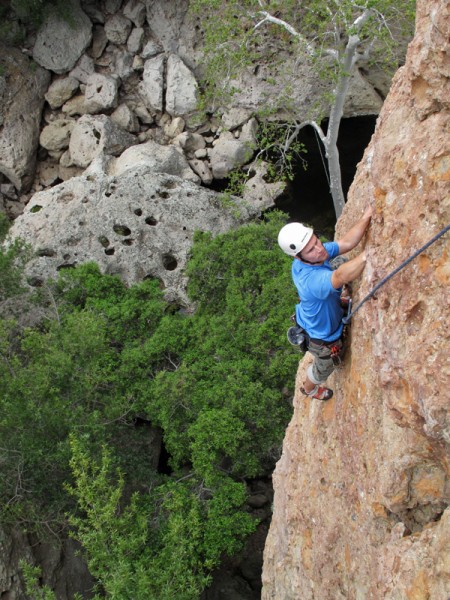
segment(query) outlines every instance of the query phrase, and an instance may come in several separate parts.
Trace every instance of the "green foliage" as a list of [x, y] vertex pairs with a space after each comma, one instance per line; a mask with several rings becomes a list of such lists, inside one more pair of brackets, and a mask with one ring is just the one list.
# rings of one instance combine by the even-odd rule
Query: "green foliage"
[[41, 569], [38, 567], [34, 567], [22, 559], [19, 564], [21, 570], [25, 581], [25, 590], [27, 595], [33, 598], [33, 600], [56, 600], [56, 596], [48, 586], [40, 586], [39, 579], [41, 575]]
[[[23, 272], [25, 264], [30, 256], [30, 248], [20, 240], [15, 240], [7, 247], [0, 245], [0, 302], [23, 293], [24, 289], [22, 284]], [[9, 221], [4, 213], [0, 213], [0, 244], [4, 241], [10, 226]]]
[[[313, 122], [325, 149], [330, 173], [329, 183], [337, 218], [341, 214], [345, 201], [341, 178], [337, 140], [345, 99], [349, 90], [351, 72], [356, 68], [374, 64], [393, 73], [403, 58], [398, 40], [407, 40], [413, 33], [415, 0], [405, 0], [401, 7], [391, 0], [307, 0], [301, 3], [296, 0], [275, 0], [265, 3], [260, 0], [227, 0], [223, 3], [207, 0], [193, 0], [190, 5], [194, 15], [199, 15], [204, 28], [205, 60], [202, 88], [204, 111], [214, 113], [224, 109], [235, 92], [240, 78], [244, 73], [256, 73], [259, 68], [270, 69], [271, 77], [264, 77], [267, 90], [260, 121], [264, 119], [263, 114], [272, 115], [273, 120], [279, 112], [295, 131]], [[267, 155], [272, 165], [269, 176], [273, 178], [292, 178], [292, 158], [298, 153], [299, 147], [290, 151], [289, 146], [295, 144], [296, 134], [284, 140], [277, 134], [275, 143], [271, 142], [272, 132], [268, 139], [264, 132], [261, 138], [260, 156]], [[317, 76], [316, 88], [321, 92], [313, 103], [296, 107], [294, 89], [302, 85], [297, 68], [300, 63], [310, 66]], [[321, 121], [328, 116], [329, 124], [326, 134], [320, 127]]]
[[194, 478], [183, 481], [172, 481], [160, 486], [147, 495], [134, 494], [126, 507], [120, 505], [125, 480], [120, 472], [114, 469], [111, 453], [104, 448], [100, 462], [93, 462], [80, 441], [73, 437], [71, 464], [76, 484], [69, 492], [76, 497], [83, 516], [71, 516], [71, 522], [87, 555], [90, 570], [98, 579], [104, 595], [112, 600], [170, 600], [177, 597], [183, 600], [196, 600], [210, 580], [209, 571], [218, 565], [222, 552], [232, 553], [240, 548], [239, 540], [254, 529], [253, 520], [239, 509], [245, 499], [244, 485], [226, 481], [211, 500], [205, 500], [203, 486]]
[[303, 168], [306, 169], [307, 164], [304, 156], [307, 152], [304, 145], [296, 140], [288, 141], [292, 134], [294, 129], [291, 125], [270, 121], [262, 121], [257, 136], [257, 144], [260, 149], [260, 157], [266, 160], [268, 164], [268, 181], [275, 181], [283, 179], [293, 181], [295, 174], [295, 169], [300, 159], [303, 164]]
[[0, 213], [0, 243], [3, 242], [10, 227], [10, 223], [5, 213], [1, 212]]
[[[149, 391], [153, 396], [147, 408], [165, 432], [165, 442], [175, 467], [194, 461], [197, 473], [209, 484], [213, 484], [218, 473], [222, 471], [237, 475], [253, 476], [263, 473], [268, 457], [276, 454], [290, 408], [283, 401], [281, 390], [289, 379], [298, 357], [289, 352], [285, 340], [286, 324], [292, 311], [292, 299], [284, 292], [292, 288], [285, 258], [276, 246], [277, 233], [284, 219], [275, 213], [267, 223], [246, 225], [237, 231], [212, 238], [209, 234], [198, 235], [187, 271], [189, 278], [188, 293], [197, 303], [197, 312], [185, 325], [186, 347], [181, 347], [176, 369], [157, 373]], [[202, 433], [206, 428], [210, 437], [207, 441]]]
[[[374, 46], [370, 48], [371, 60], [388, 68], [398, 67], [397, 44], [393, 34], [412, 35], [414, 24], [415, 0], [406, 0], [400, 7], [391, 0], [365, 0], [358, 2], [351, 0], [310, 0], [300, 3], [296, 0], [273, 0], [265, 6], [257, 0], [216, 2], [209, 0], [194, 0], [191, 4], [191, 9], [195, 15], [199, 15], [205, 31], [206, 60], [204, 81], [205, 91], [205, 103], [209, 103], [213, 110], [227, 101], [227, 93], [233, 92], [233, 83], [243, 70], [254, 67], [263, 62], [274, 67], [275, 77], [281, 81], [287, 75], [286, 64], [279, 69], [284, 56], [277, 56], [281, 50], [287, 55], [308, 57], [316, 67], [317, 73], [326, 79], [336, 81], [341, 74], [341, 58], [349, 37], [355, 34], [355, 20], [368, 9], [372, 13], [359, 33], [361, 40], [361, 54], [375, 40]], [[274, 108], [279, 105], [280, 98], [278, 93], [276, 98], [268, 98], [268, 104]], [[278, 24], [265, 19], [264, 9], [277, 18]], [[287, 85], [297, 84], [293, 80], [285, 79]], [[271, 45], [266, 42], [267, 34], [271, 36]], [[330, 61], [331, 51], [335, 52], [334, 59]], [[280, 99], [284, 103], [289, 94]]]
[[138, 387], [144, 386], [151, 367], [141, 363], [136, 385], [133, 377], [136, 353], [163, 314], [165, 304], [154, 282], [146, 281], [128, 291], [118, 278], [101, 274], [95, 265], [85, 265], [79, 269], [63, 272], [57, 285], [49, 291], [56, 309], [55, 319], [36, 329], [19, 331], [12, 322], [0, 322], [0, 395], [2, 399], [0, 445], [3, 449], [0, 492], [4, 500], [4, 518], [41, 522], [53, 522], [57, 528], [64, 519], [62, 514], [68, 507], [68, 499], [62, 491], [62, 483], [69, 473], [68, 462], [70, 454], [68, 439], [70, 432], [87, 432], [97, 453], [102, 442], [121, 438], [120, 433], [138, 410]]
[[71, 12], [70, 3], [68, 3], [63, 0], [11, 0], [10, 3], [11, 7], [17, 18], [26, 23], [30, 23], [36, 26], [40, 25], [48, 14], [53, 12], [58, 14], [69, 20], [70, 20]]
[[[37, 301], [50, 316], [36, 328], [22, 329], [13, 321], [0, 320], [0, 518], [33, 530], [59, 532], [69, 520], [83, 548], [92, 574], [99, 580], [98, 594], [114, 599], [197, 599], [223, 554], [234, 554], [257, 524], [245, 509], [246, 492], [245, 479], [271, 471], [292, 409], [282, 391], [294, 378], [298, 357], [286, 342], [285, 333], [295, 298], [290, 296], [289, 260], [276, 246], [277, 233], [286, 216], [275, 212], [264, 222], [254, 223], [215, 238], [198, 233], [187, 272], [190, 281], [188, 291], [197, 307], [193, 314], [169, 311], [156, 281], [147, 280], [128, 289], [116, 276], [104, 275], [92, 263], [60, 272], [58, 280], [41, 287]], [[137, 414], [161, 429], [173, 471], [171, 476], [156, 473], [145, 453], [150, 441], [134, 423]]]

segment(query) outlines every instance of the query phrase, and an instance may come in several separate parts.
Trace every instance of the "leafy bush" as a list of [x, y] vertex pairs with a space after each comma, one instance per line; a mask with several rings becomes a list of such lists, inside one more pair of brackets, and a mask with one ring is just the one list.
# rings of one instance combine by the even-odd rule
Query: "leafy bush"
[[[276, 235], [285, 217], [275, 212], [265, 223], [251, 224], [213, 239], [208, 234], [197, 235], [188, 269], [190, 295], [197, 305], [194, 314], [169, 311], [157, 282], [148, 280], [128, 288], [116, 277], [101, 274], [93, 263], [61, 272], [57, 281], [41, 288], [39, 301], [52, 307], [54, 318], [43, 322], [39, 328], [20, 330], [15, 322], [0, 321], [0, 441], [1, 455], [0, 496], [4, 520], [58, 531], [69, 519], [75, 537], [81, 542], [91, 571], [99, 583], [98, 593], [112, 599], [197, 599], [224, 553], [234, 554], [257, 524], [246, 509], [246, 479], [272, 470], [291, 411], [284, 389], [293, 381], [298, 355], [292, 353], [284, 335], [295, 298], [290, 293], [289, 260], [277, 249]], [[145, 441], [133, 425], [136, 414], [161, 428], [173, 473], [162, 475], [148, 466], [144, 451]]]

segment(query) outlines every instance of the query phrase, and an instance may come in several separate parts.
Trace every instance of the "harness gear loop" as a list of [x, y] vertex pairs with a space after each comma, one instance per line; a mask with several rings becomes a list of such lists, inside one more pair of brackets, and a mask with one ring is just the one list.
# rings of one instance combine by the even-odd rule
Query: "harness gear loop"
[[342, 362], [341, 353], [342, 355], [342, 346], [338, 346], [337, 344], [333, 344], [330, 349], [331, 351], [331, 358], [335, 366], [340, 366]]
[[424, 245], [415, 252], [395, 269], [385, 277], [370, 291], [356, 307], [356, 308], [341, 320], [344, 324], [348, 324], [355, 313], [361, 308], [363, 304], [371, 298], [385, 283], [419, 255], [441, 237], [450, 229], [450, 225], [449, 224]]

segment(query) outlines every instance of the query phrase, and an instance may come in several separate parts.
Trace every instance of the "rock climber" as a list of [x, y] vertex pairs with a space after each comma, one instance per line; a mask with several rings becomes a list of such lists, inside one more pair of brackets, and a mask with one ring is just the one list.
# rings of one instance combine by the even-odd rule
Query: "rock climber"
[[366, 255], [364, 251], [354, 258], [345, 262], [334, 270], [330, 264], [331, 260], [354, 249], [361, 240], [369, 225], [372, 217], [372, 210], [369, 206], [358, 222], [338, 241], [322, 243], [312, 229], [300, 223], [294, 222], [286, 225], [279, 231], [278, 242], [283, 251], [294, 258], [292, 266], [292, 276], [301, 301], [296, 306], [296, 324], [306, 332], [307, 348], [314, 357], [314, 363], [308, 368], [306, 379], [301, 390], [306, 396], [325, 401], [332, 397], [333, 391], [323, 385], [332, 372], [343, 351], [343, 324], [342, 319], [344, 312], [341, 301], [342, 288], [357, 278], [363, 271], [366, 261]]

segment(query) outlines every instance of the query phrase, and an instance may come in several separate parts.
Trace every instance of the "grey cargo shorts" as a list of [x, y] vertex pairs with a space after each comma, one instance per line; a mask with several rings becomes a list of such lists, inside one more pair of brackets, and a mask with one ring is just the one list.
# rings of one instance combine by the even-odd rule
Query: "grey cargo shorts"
[[318, 343], [311, 340], [309, 341], [308, 350], [314, 357], [314, 362], [308, 369], [307, 376], [315, 385], [324, 383], [334, 370], [336, 366], [335, 362], [332, 357], [331, 346], [335, 345], [340, 349], [337, 356], [338, 360], [341, 359], [344, 351], [344, 345], [341, 337], [339, 339], [329, 344], [323, 343]]

